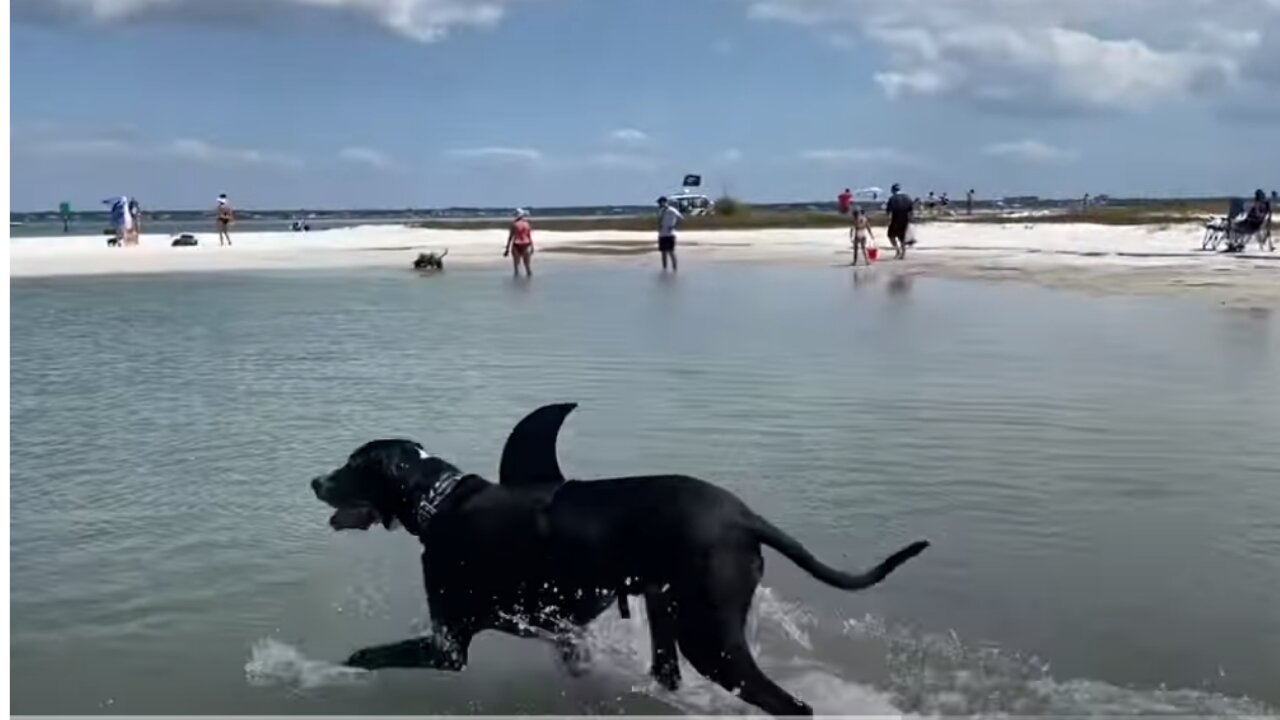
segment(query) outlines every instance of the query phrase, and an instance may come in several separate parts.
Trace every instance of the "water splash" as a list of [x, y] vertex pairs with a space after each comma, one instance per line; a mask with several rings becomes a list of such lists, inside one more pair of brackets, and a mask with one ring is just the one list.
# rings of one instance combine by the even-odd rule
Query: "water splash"
[[[1197, 690], [1123, 688], [1096, 680], [1062, 680], [1052, 677], [1048, 662], [987, 645], [965, 643], [957, 634], [930, 634], [888, 624], [874, 616], [844, 621], [837, 632], [802, 604], [784, 600], [770, 588], [759, 588], [747, 626], [748, 639], [761, 667], [780, 685], [812, 706], [818, 715], [919, 717], [956, 716], [1165, 716], [1270, 717], [1276, 711], [1256, 701]], [[764, 714], [700, 675], [681, 657], [682, 688], [672, 694], [648, 677], [651, 648], [644, 602], [633, 602], [630, 620], [609, 611], [589, 627], [585, 640], [593, 660], [591, 674], [614, 681], [670, 707], [671, 712], [699, 716], [730, 714], [760, 716]], [[250, 684], [301, 689], [363, 684], [373, 674], [306, 657], [298, 648], [268, 637], [255, 643], [244, 671]], [[872, 646], [867, 651], [885, 659], [889, 676], [880, 688], [845, 676], [852, 671], [824, 661], [821, 647], [834, 641]]]
[[[818, 715], [902, 715], [889, 696], [869, 686], [845, 678], [837, 671], [814, 658], [810, 632], [818, 626], [817, 618], [803, 606], [782, 600], [770, 588], [758, 589], [747, 629], [749, 642], [761, 667], [783, 687], [810, 704]], [[670, 705], [674, 711], [695, 715], [764, 715], [761, 711], [747, 704], [699, 674], [681, 657], [682, 687], [673, 693], [658, 685], [648, 674], [652, 653], [644, 602], [632, 602], [632, 619], [623, 619], [615, 613], [608, 613], [590, 627], [586, 641], [594, 658], [594, 672], [616, 676], [633, 683], [632, 690]]]
[[955, 632], [943, 635], [922, 633], [901, 627], [892, 627], [874, 616], [844, 621], [844, 636], [856, 641], [872, 641], [882, 646], [890, 669], [889, 691], [897, 706], [909, 712], [945, 716], [1114, 716], [1167, 715], [1212, 717], [1273, 716], [1276, 711], [1248, 698], [1235, 698], [1201, 690], [1154, 688], [1125, 688], [1094, 680], [1063, 680], [1052, 677], [1049, 664], [1041, 659], [989, 646], [965, 644]]
[[365, 671], [308, 658], [298, 649], [281, 641], [271, 638], [264, 638], [254, 644], [245, 667], [246, 678], [251, 685], [264, 686], [284, 686], [302, 689], [310, 689], [339, 685], [352, 685], [364, 682], [372, 675]]

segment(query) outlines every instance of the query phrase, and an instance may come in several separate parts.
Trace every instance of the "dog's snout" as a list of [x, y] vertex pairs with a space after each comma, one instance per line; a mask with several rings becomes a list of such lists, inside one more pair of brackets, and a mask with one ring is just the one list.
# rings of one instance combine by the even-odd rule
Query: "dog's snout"
[[324, 475], [319, 475], [312, 479], [311, 484], [312, 490], [318, 495], [320, 494], [324, 485], [325, 477]]

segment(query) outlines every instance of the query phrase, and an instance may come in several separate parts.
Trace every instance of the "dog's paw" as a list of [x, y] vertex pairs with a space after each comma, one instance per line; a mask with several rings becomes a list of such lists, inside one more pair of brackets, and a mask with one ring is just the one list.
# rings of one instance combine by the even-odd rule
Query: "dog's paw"
[[592, 661], [592, 655], [588, 646], [581, 642], [571, 642], [557, 644], [559, 662], [569, 675], [576, 678], [583, 677], [590, 672]]
[[678, 664], [674, 662], [666, 662], [655, 665], [651, 670], [651, 675], [658, 683], [662, 687], [668, 691], [673, 692], [677, 692], [681, 684], [681, 676]]

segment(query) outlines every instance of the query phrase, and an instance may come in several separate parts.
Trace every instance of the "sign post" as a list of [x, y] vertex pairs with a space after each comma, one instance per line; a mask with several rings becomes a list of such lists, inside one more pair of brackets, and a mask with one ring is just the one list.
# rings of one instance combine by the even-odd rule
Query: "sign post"
[[64, 201], [59, 204], [59, 211], [64, 227], [64, 234], [69, 233], [69, 225], [71, 218], [71, 206], [69, 202]]

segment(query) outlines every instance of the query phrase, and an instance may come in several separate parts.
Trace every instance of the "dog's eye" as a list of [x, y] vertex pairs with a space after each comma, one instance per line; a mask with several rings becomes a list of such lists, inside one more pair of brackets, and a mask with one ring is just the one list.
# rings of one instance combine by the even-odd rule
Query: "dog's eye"
[[409, 464], [403, 461], [396, 464], [396, 469], [402, 471], [409, 469]]

